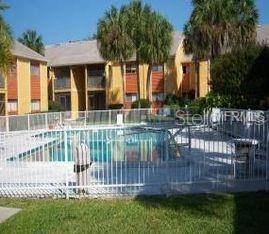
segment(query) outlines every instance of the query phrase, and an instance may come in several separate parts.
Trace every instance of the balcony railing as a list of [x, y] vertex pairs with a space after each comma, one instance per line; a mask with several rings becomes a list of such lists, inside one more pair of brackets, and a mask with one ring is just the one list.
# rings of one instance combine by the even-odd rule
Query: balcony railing
[[70, 89], [71, 87], [71, 82], [70, 78], [62, 78], [58, 79], [55, 79], [54, 82], [54, 88], [55, 90], [59, 90]]
[[88, 79], [87, 84], [88, 88], [105, 88], [105, 77], [103, 76], [89, 76]]
[[5, 81], [4, 76], [3, 78], [0, 74], [0, 88], [5, 88]]

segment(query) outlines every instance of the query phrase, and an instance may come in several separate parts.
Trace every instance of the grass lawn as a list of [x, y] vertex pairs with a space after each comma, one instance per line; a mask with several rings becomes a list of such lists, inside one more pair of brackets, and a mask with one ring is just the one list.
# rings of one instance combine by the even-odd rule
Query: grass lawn
[[0, 206], [15, 207], [24, 209], [19, 213], [0, 225], [0, 233], [112, 233], [245, 233], [269, 233], [269, 193], [240, 193], [237, 194], [195, 195], [178, 196], [169, 198], [161, 197], [140, 197], [132, 199], [109, 199], [57, 200], [42, 200], [10, 199], [0, 198]]

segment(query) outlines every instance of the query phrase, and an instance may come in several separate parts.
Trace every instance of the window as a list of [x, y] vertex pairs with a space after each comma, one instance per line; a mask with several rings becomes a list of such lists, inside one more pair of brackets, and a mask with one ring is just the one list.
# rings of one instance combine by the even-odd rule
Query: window
[[10, 69], [10, 73], [12, 74], [16, 74], [17, 70], [17, 65], [15, 60], [14, 62], [12, 62]]
[[70, 77], [70, 71], [69, 67], [62, 67], [60, 68], [56, 68], [55, 71], [55, 75], [57, 79], [69, 79]]
[[136, 72], [136, 64], [127, 64], [126, 67], [126, 73], [129, 74], [135, 74]]
[[0, 73], [0, 88], [5, 88], [5, 80], [4, 76]]
[[33, 112], [40, 111], [40, 100], [32, 100], [31, 103], [31, 111]]
[[103, 69], [97, 70], [92, 70], [88, 69], [88, 77], [104, 77], [105, 75], [105, 71]]
[[0, 116], [6, 115], [5, 114], [5, 95], [4, 94], [0, 94]]
[[126, 94], [126, 98], [125, 98], [127, 102], [135, 102], [137, 99], [137, 94], [133, 93], [131, 94]]
[[153, 93], [152, 96], [152, 101], [164, 101], [164, 93]]
[[71, 96], [69, 95], [57, 95], [56, 97], [56, 101], [58, 101], [65, 110], [71, 110]]
[[185, 65], [183, 65], [182, 68], [183, 74], [185, 74], [189, 73], [189, 67]]
[[8, 100], [7, 107], [7, 111], [10, 112], [17, 112], [18, 108], [18, 104], [17, 100]]
[[154, 64], [152, 67], [152, 71], [155, 72], [163, 72], [163, 65], [158, 64]]
[[31, 72], [30, 70], [31, 74], [32, 75], [36, 75], [36, 76], [40, 75], [40, 68], [38, 63], [31, 63]]

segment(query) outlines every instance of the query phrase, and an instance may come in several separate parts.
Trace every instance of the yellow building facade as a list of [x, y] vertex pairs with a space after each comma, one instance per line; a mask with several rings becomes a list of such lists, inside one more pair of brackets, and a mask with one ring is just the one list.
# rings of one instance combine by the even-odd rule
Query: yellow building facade
[[20, 115], [24, 114], [48, 111], [48, 98], [47, 65], [47, 60], [42, 56], [18, 42], [15, 41], [12, 49], [13, 59], [13, 63], [11, 69], [5, 74], [0, 76], [0, 115]]
[[[46, 58], [48, 59], [49, 75], [49, 96], [51, 100], [56, 101], [62, 105], [64, 110], [77, 111], [104, 109], [110, 108], [113, 105], [121, 104], [126, 108], [131, 108], [131, 103], [138, 99], [137, 78], [137, 73], [134, 58], [126, 63], [126, 75], [124, 83], [120, 65], [109, 61], [104, 61], [98, 51], [96, 39], [90, 41], [80, 41], [46, 46]], [[183, 35], [177, 32], [173, 34], [173, 41], [170, 53], [170, 58], [168, 64], [160, 64], [154, 65], [152, 75], [150, 87], [150, 95], [153, 107], [162, 107], [164, 99], [167, 94], [173, 94], [179, 96], [186, 96], [190, 97], [195, 96], [205, 96], [209, 90], [209, 74], [207, 61], [201, 61], [199, 64], [199, 77], [196, 73], [192, 57], [185, 54], [183, 48]], [[147, 84], [148, 64], [140, 64], [139, 71], [140, 99], [147, 99]], [[123, 84], [125, 83], [125, 93], [123, 93]]]

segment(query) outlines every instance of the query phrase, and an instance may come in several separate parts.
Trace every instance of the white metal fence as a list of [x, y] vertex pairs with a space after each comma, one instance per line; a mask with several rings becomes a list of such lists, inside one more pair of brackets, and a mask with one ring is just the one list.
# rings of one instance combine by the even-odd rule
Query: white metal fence
[[[9, 132], [1, 132], [0, 137], [0, 196], [13, 196], [32, 197], [57, 196], [61, 197], [80, 196], [104, 196], [150, 194], [188, 193], [224, 191], [252, 191], [268, 189], [269, 169], [269, 137], [268, 112], [260, 112], [263, 119], [259, 121], [251, 115], [250, 111], [217, 109], [202, 115], [202, 119], [198, 119], [198, 115], [188, 110], [179, 111], [170, 109], [146, 110], [119, 110], [71, 113], [53, 113], [34, 115], [28, 115], [8, 120]], [[88, 161], [91, 165], [83, 174], [83, 182], [79, 184], [77, 179], [78, 173], [74, 169], [76, 155], [75, 150], [81, 143], [88, 147]], [[237, 118], [238, 113], [244, 117]]]
[[138, 123], [147, 121], [156, 122], [164, 119], [169, 120], [174, 119], [177, 110], [168, 108], [162, 108], [157, 109], [135, 109], [113, 110], [105, 110], [85, 111], [73, 112], [69, 111], [65, 112], [53, 112], [30, 114], [22, 115], [4, 116], [0, 116], [0, 132], [21, 131], [25, 131], [41, 129], [50, 129], [61, 128], [67, 126], [84, 127], [90, 125], [106, 125], [121, 124], [120, 120], [118, 115], [122, 115], [122, 123], [127, 124]]

